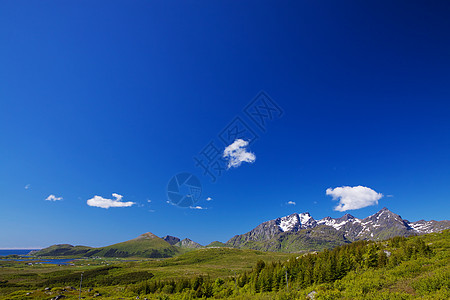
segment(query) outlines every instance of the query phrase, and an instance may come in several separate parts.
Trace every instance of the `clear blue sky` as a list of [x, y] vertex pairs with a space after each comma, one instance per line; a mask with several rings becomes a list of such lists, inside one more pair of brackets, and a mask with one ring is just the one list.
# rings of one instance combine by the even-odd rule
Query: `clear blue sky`
[[[206, 244], [214, 240], [226, 241], [234, 235], [246, 232], [264, 221], [296, 212], [310, 212], [315, 219], [343, 216], [344, 212], [334, 211], [337, 202], [325, 194], [327, 188], [364, 186], [384, 195], [375, 205], [347, 212], [361, 218], [374, 213], [385, 206], [409, 220], [449, 219], [450, 146], [450, 4], [446, 1], [257, 1], [0, 1], [0, 248], [42, 247], [57, 243], [66, 243], [102, 246], [130, 239], [148, 230], [159, 236], [169, 234]], [[266, 133], [252, 125], [259, 138], [247, 149], [256, 155], [256, 161], [228, 170], [213, 184], [192, 159], [237, 116], [245, 117], [243, 109], [262, 89], [285, 111], [282, 116], [268, 123]], [[201, 200], [195, 204], [206, 209], [179, 208], [167, 203], [166, 188], [171, 177], [180, 172], [194, 173], [204, 185]], [[111, 199], [114, 192], [124, 197], [120, 201], [137, 203], [130, 207], [100, 208], [87, 205], [87, 200], [96, 196]], [[45, 201], [50, 194], [62, 200]]]

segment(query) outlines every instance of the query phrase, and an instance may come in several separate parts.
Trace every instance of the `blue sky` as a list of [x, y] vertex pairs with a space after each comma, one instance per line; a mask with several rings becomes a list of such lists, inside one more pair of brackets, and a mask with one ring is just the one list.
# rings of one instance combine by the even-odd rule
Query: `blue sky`
[[[28, 1], [0, 1], [0, 248], [43, 247], [57, 243], [66, 243], [101, 246], [127, 240], [148, 231], [160, 236], [168, 234], [206, 244], [215, 240], [226, 241], [236, 234], [247, 232], [261, 222], [295, 212], [310, 212], [314, 218], [338, 217], [347, 212], [357, 217], [366, 217], [385, 206], [410, 221], [449, 218], [450, 146], [450, 18], [450, 4], [444, 1], [283, 1]], [[193, 160], [210, 141], [218, 141], [220, 134], [238, 116], [259, 136], [244, 149], [257, 159], [226, 170], [213, 184]], [[180, 208], [167, 203], [166, 189], [170, 178], [181, 172], [190, 172], [200, 180], [204, 191], [196, 205], [205, 209]], [[325, 190], [344, 186], [364, 186], [384, 195], [377, 204], [346, 212], [334, 210], [338, 203]], [[284, 112], [268, 121], [264, 132], [250, 120], [243, 109], [263, 90]], [[134, 203], [130, 206], [105, 208], [89, 206], [86, 201], [95, 197]], [[48, 201], [50, 194], [61, 200]]]

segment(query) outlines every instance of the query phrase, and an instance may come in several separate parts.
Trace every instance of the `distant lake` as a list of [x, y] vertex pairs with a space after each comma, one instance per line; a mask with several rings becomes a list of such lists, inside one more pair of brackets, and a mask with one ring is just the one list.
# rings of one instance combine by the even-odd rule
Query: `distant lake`
[[0, 256], [14, 255], [26, 255], [31, 251], [36, 250], [40, 250], [38, 249], [9, 249], [7, 250], [0, 250]]
[[27, 263], [36, 264], [50, 264], [67, 265], [71, 262], [75, 260], [73, 259], [54, 259], [40, 258], [36, 260], [32, 259], [6, 259], [8, 262], [8, 260], [13, 261], [23, 261]]
[[[65, 265], [70, 264], [68, 263], [72, 261], [75, 259], [59, 259], [45, 258], [41, 258], [37, 259], [41, 262], [38, 262], [34, 259], [28, 259], [24, 258], [26, 259], [8, 259], [6, 260], [19, 261], [24, 261], [29, 262], [34, 264], [38, 263], [47, 264], [56, 264]], [[25, 257], [30, 252], [34, 250], [40, 250], [38, 249], [9, 249], [7, 250], [0, 250], [0, 256], [17, 255]]]

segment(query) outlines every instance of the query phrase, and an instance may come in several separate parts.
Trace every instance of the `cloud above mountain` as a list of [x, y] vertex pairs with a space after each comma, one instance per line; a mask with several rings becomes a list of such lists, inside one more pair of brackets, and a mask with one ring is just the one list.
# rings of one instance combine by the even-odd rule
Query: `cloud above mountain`
[[109, 199], [98, 196], [97, 195], [87, 201], [87, 205], [94, 207], [98, 207], [107, 209], [111, 207], [130, 207], [136, 203], [130, 201], [128, 202], [122, 202], [122, 200], [123, 196], [115, 193], [111, 195], [116, 199]]
[[256, 155], [252, 153], [247, 151], [247, 147], [250, 142], [240, 139], [236, 139], [233, 143], [226, 147], [223, 154], [223, 157], [228, 160], [228, 169], [232, 167], [238, 168], [243, 162], [253, 163], [256, 159]]
[[368, 206], [377, 205], [379, 200], [383, 197], [383, 194], [377, 192], [370, 188], [362, 186], [357, 186], [353, 187], [347, 186], [342, 186], [344, 187], [328, 188], [326, 191], [326, 195], [332, 196], [332, 199], [339, 201], [338, 205], [333, 209], [341, 212], [349, 210], [354, 210], [366, 207]]

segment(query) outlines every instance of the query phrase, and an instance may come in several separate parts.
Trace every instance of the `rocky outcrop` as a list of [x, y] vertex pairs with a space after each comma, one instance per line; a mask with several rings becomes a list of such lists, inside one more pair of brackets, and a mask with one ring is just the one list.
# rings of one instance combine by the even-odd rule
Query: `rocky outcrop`
[[186, 238], [175, 244], [175, 246], [183, 248], [202, 248], [203, 246], [187, 238]]
[[180, 242], [180, 239], [178, 237], [170, 236], [171, 235], [167, 235], [162, 238], [162, 239], [169, 243], [169, 244], [173, 245], [178, 244], [176, 243]]

